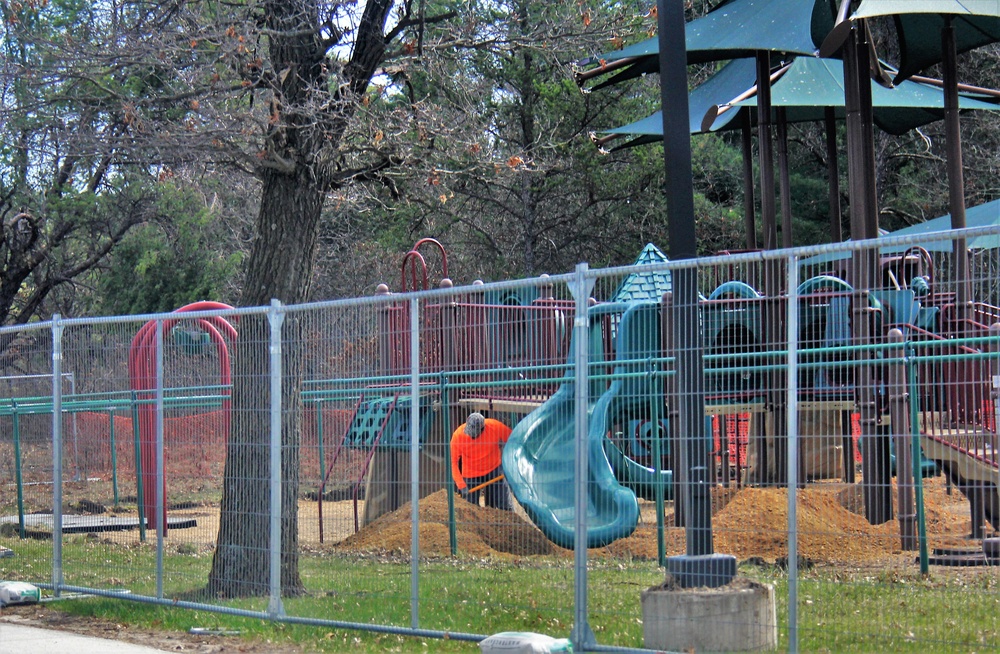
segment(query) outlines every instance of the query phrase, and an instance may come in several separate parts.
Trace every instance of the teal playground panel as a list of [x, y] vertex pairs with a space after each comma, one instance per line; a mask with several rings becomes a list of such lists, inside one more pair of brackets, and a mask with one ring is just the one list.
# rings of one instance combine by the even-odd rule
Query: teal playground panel
[[[392, 397], [383, 397], [361, 401], [356, 410], [344, 438], [344, 447], [359, 449], [370, 449], [375, 446], [403, 449], [408, 449], [411, 444], [411, 399], [409, 395], [400, 395]], [[433, 403], [435, 396], [427, 394], [420, 396], [419, 405], [420, 443], [421, 447], [427, 442], [433, 422]]]

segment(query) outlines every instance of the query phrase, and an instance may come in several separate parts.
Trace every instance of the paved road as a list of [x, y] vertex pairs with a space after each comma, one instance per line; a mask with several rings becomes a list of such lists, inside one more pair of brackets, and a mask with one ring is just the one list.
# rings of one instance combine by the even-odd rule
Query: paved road
[[72, 633], [4, 622], [0, 622], [0, 654], [155, 654], [167, 651], [118, 641], [79, 635]]

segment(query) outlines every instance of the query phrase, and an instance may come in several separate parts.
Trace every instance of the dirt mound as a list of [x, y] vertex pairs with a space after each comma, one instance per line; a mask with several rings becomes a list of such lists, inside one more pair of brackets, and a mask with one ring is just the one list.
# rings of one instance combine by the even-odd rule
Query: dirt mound
[[[915, 553], [901, 551], [898, 520], [871, 526], [863, 516], [863, 505], [858, 506], [859, 487], [817, 484], [797, 491], [798, 554], [818, 562], [861, 564], [890, 559], [911, 561]], [[786, 489], [768, 488], [718, 489], [713, 489], [713, 523], [715, 550], [745, 560], [756, 556], [771, 562], [788, 556], [788, 502]], [[546, 555], [568, 556], [572, 553], [549, 542], [540, 531], [516, 513], [475, 507], [457, 498], [455, 506], [458, 553], [474, 557]], [[949, 494], [942, 479], [925, 480], [925, 514], [930, 547], [969, 546], [964, 537], [969, 528], [968, 503], [957, 493]], [[384, 516], [336, 546], [351, 551], [410, 552], [410, 509], [408, 504]], [[441, 490], [420, 501], [420, 551], [426, 556], [450, 556], [446, 491]], [[631, 536], [591, 551], [591, 556], [649, 560], [658, 558], [655, 514], [650, 503], [643, 503], [642, 521]], [[663, 532], [666, 556], [685, 553], [685, 529], [669, 527]], [[665, 524], [673, 525], [672, 509], [668, 503]]]
[[[772, 561], [788, 555], [787, 527], [788, 521], [787, 493], [785, 489], [757, 488], [744, 488], [735, 493], [714, 500], [715, 513], [712, 524], [716, 551], [736, 556], [740, 560], [757, 557]], [[797, 513], [800, 555], [814, 559], [847, 561], [870, 558], [874, 553], [883, 557], [894, 545], [898, 550], [898, 538], [883, 532], [883, 527], [871, 527], [861, 515], [850, 512], [840, 504], [836, 492], [821, 488], [799, 490]], [[605, 548], [608, 554], [653, 560], [658, 556], [655, 524], [642, 526], [630, 537], [614, 543]], [[680, 528], [666, 529], [664, 537], [665, 551], [668, 556], [685, 553], [685, 531]], [[668, 516], [667, 524], [672, 524], [672, 516]]]
[[[875, 556], [883, 556], [894, 548], [898, 550], [898, 539], [885, 534], [881, 530], [868, 524], [864, 517], [850, 511], [840, 504], [836, 495], [822, 488], [811, 488], [798, 491], [797, 521], [799, 554], [812, 559], [857, 561]], [[751, 488], [742, 492], [720, 513], [715, 522], [717, 546], [722, 552], [732, 552], [741, 558], [756, 556], [769, 559], [787, 556], [788, 497], [785, 489], [763, 489]]]
[[[454, 501], [457, 545], [458, 552], [467, 556], [485, 557], [499, 555], [527, 556], [556, 554], [558, 549], [535, 527], [513, 512], [475, 506], [457, 496]], [[357, 551], [409, 552], [411, 540], [411, 508], [408, 502], [395, 511], [382, 516], [360, 531], [338, 544], [336, 548]], [[440, 490], [420, 500], [419, 506], [419, 545], [421, 553], [426, 556], [450, 556], [450, 547], [447, 490]]]
[[[880, 525], [870, 525], [865, 518], [860, 485], [845, 487], [839, 484], [815, 484], [797, 492], [798, 554], [818, 562], [863, 564], [894, 559], [902, 562], [911, 561], [915, 553], [901, 551], [898, 520], [894, 519]], [[713, 489], [713, 526], [715, 551], [730, 554], [741, 560], [757, 557], [773, 562], [788, 555], [787, 529], [788, 511], [786, 490], [773, 488], [744, 488], [735, 493], [726, 489]], [[930, 548], [947, 547], [968, 547], [972, 545], [965, 537], [970, 528], [968, 503], [957, 491], [950, 494], [942, 478], [925, 479], [925, 518]], [[612, 543], [598, 553], [619, 557], [653, 560], [657, 559], [657, 539], [654, 513], [643, 511], [645, 521], [630, 537]], [[667, 556], [684, 554], [686, 545], [684, 529], [670, 528], [664, 532], [664, 548]], [[666, 525], [673, 525], [672, 509], [667, 510]]]

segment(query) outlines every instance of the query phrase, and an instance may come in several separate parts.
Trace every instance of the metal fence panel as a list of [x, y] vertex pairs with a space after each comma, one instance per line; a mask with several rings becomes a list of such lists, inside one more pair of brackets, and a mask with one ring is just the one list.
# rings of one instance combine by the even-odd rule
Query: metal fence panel
[[[995, 252], [970, 253], [971, 280], [955, 280], [952, 253], [923, 249], [919, 243], [903, 243], [892, 256], [870, 249], [811, 268], [804, 285], [826, 272], [828, 278], [802, 290], [799, 304], [803, 330], [811, 329], [819, 347], [800, 339], [800, 427], [802, 448], [822, 437], [809, 421], [809, 390], [833, 383], [849, 392], [839, 428], [855, 442], [844, 439], [844, 451], [856, 444], [854, 453], [843, 460], [848, 475], [839, 483], [811, 482], [798, 492], [799, 568], [797, 578], [798, 645], [805, 650], [832, 647], [848, 650], [964, 649], [995, 646], [996, 618], [980, 607], [996, 605], [996, 561], [985, 557], [983, 537], [995, 532], [997, 474], [996, 437], [990, 365], [997, 360], [989, 329], [996, 300]], [[836, 330], [829, 326], [838, 296], [850, 303], [849, 323]], [[832, 275], [849, 283], [837, 290]], [[957, 300], [964, 294], [973, 301], [966, 304]]]
[[[677, 591], [690, 555], [724, 555], [708, 567], [709, 583], [734, 560], [738, 581], [771, 586], [777, 613], [746, 628], [732, 615], [698, 623], [701, 634], [747, 629], [746, 645], [776, 633], [778, 649], [855, 651], [995, 648], [998, 643], [995, 535], [999, 513], [996, 420], [1000, 312], [995, 251], [971, 253], [972, 280], [955, 281], [952, 253], [923, 250], [913, 238], [876, 251], [867, 243], [670, 263], [648, 248], [634, 266], [494, 284], [394, 293], [384, 287], [368, 298], [234, 311], [206, 304], [197, 313], [68, 320], [0, 330], [0, 440], [4, 491], [0, 544], [16, 554], [0, 560], [2, 575], [54, 586], [275, 619], [470, 640], [498, 631], [533, 631], [572, 637], [578, 649], [641, 648], [648, 629], [642, 592], [654, 586]], [[489, 419], [483, 442], [461, 434], [472, 412]], [[253, 568], [256, 587], [241, 586], [241, 566]], [[284, 577], [280, 563], [294, 560], [300, 577]], [[683, 614], [665, 619], [674, 632], [686, 628]], [[684, 293], [696, 287], [697, 299], [685, 306]]]
[[[51, 410], [47, 409], [53, 394], [52, 357], [52, 331], [42, 324], [20, 329], [0, 328], [0, 342], [4, 345], [0, 360], [0, 460], [0, 545], [0, 577], [9, 578], [16, 574], [43, 583], [51, 582], [54, 568], [52, 543], [44, 539], [46, 533], [51, 533], [54, 466], [52, 443], [53, 422]], [[71, 392], [76, 379], [64, 375], [59, 382], [63, 392]], [[77, 470], [75, 457], [60, 462], [68, 469]]]

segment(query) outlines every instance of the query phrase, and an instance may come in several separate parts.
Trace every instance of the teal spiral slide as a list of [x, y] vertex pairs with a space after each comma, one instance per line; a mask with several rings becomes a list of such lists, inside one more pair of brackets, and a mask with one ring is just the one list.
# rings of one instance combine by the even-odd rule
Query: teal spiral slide
[[[590, 339], [591, 359], [600, 361], [602, 354], [599, 316], [624, 311], [617, 328], [613, 382], [605, 390], [605, 382], [592, 381], [588, 390], [589, 431], [587, 440], [588, 466], [587, 501], [587, 548], [600, 547], [631, 534], [638, 523], [639, 511], [636, 493], [648, 498], [659, 482], [669, 494], [671, 471], [655, 471], [627, 458], [607, 437], [609, 430], [625, 416], [647, 415], [653, 405], [663, 400], [657, 379], [641, 367], [659, 352], [659, 307], [652, 303], [623, 304], [613, 303], [594, 307], [590, 311], [592, 328]], [[570, 370], [557, 392], [516, 426], [504, 450], [503, 461], [504, 473], [513, 493], [530, 518], [549, 539], [561, 547], [573, 548], [575, 540], [575, 384], [571, 373], [574, 360], [572, 346], [568, 365]]]

